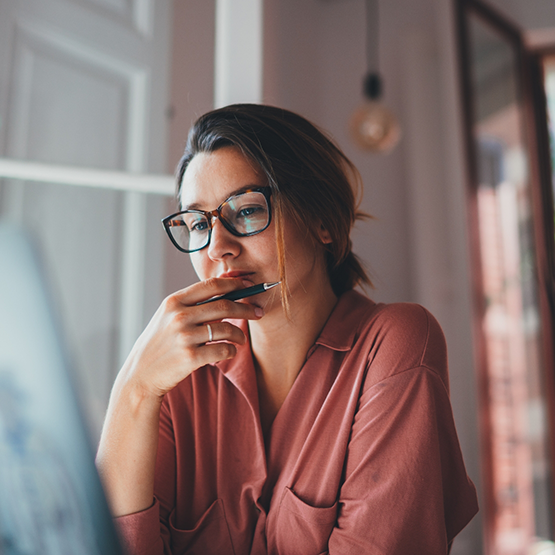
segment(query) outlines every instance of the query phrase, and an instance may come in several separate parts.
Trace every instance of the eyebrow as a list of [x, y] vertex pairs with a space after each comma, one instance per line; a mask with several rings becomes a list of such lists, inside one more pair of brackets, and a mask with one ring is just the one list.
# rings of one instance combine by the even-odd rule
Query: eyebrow
[[[250, 184], [238, 188], [229, 193], [225, 198], [218, 206], [219, 206], [228, 199], [234, 196], [244, 192], [248, 190], [257, 189], [261, 188], [261, 186], [257, 184]], [[186, 206], [182, 205], [180, 210], [203, 210], [200, 208], [201, 204], [196, 202]]]

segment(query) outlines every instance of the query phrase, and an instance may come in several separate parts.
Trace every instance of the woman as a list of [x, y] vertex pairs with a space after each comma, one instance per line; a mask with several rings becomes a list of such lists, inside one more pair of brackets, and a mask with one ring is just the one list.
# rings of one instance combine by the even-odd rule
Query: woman
[[[96, 460], [130, 553], [275, 554], [363, 553], [382, 554], [443, 554], [477, 510], [474, 488], [466, 474], [456, 434], [448, 394], [447, 358], [443, 335], [435, 319], [421, 306], [408, 304], [378, 305], [352, 288], [370, 280], [351, 250], [349, 234], [357, 215], [355, 195], [359, 175], [339, 149], [309, 122], [291, 112], [267, 106], [235, 105], [205, 114], [194, 126], [178, 170], [178, 198], [182, 211], [163, 220], [174, 245], [189, 255], [201, 281], [166, 298], [139, 339], [116, 379]], [[223, 299], [197, 303], [257, 284], [278, 282], [280, 286], [238, 302]]]

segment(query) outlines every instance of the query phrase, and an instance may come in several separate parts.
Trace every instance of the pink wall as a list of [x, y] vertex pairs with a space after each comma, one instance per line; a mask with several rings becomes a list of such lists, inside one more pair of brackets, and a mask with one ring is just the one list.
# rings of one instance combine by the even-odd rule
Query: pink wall
[[[361, 89], [365, 68], [365, 5], [364, 1], [276, 0], [265, 2], [265, 39], [264, 100], [300, 113], [331, 133], [362, 174], [365, 186], [362, 209], [376, 217], [376, 221], [359, 224], [355, 237], [355, 251], [364, 258], [373, 275], [376, 287], [374, 297], [386, 301], [411, 299], [411, 294], [407, 220], [403, 178], [403, 144], [386, 157], [360, 152], [350, 141], [347, 130], [349, 118], [354, 110], [362, 101]], [[385, 45], [382, 54], [385, 83], [385, 99], [399, 114], [399, 101], [394, 97], [395, 87], [386, 60], [387, 51]], [[384, 23], [389, 14], [383, 13]]]
[[[457, 59], [452, 6], [450, 2], [430, 0], [400, 0], [380, 2], [380, 67], [384, 82], [384, 102], [396, 113], [403, 130], [403, 139], [394, 151], [384, 156], [360, 151], [351, 143], [347, 128], [349, 117], [362, 100], [361, 82], [366, 70], [365, 47], [365, 1], [359, 0], [265, 0], [264, 100], [299, 112], [330, 132], [361, 172], [365, 187], [362, 208], [377, 219], [358, 225], [354, 235], [354, 249], [371, 269], [376, 287], [370, 296], [383, 302], [410, 301], [422, 303], [436, 315], [445, 332], [449, 348], [453, 407], [468, 470], [476, 484], [480, 484], [474, 362], [471, 327], [470, 284], [466, 239], [465, 173], [457, 76]], [[477, 517], [457, 540], [452, 554], [481, 553], [481, 521]]]

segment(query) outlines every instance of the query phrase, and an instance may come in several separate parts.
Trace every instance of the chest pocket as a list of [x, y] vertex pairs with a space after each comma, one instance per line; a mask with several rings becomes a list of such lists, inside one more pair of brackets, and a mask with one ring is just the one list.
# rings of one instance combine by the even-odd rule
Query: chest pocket
[[279, 507], [274, 535], [274, 545], [269, 545], [269, 552], [273, 555], [319, 555], [328, 551], [328, 541], [337, 519], [337, 502], [329, 507], [315, 507], [303, 502], [291, 489], [286, 488]]
[[187, 553], [187, 555], [206, 555], [212, 553], [231, 555], [235, 553], [233, 547], [222, 500], [218, 498], [202, 516], [191, 530], [183, 530], [174, 527], [170, 516], [170, 523], [172, 554], [179, 555]]

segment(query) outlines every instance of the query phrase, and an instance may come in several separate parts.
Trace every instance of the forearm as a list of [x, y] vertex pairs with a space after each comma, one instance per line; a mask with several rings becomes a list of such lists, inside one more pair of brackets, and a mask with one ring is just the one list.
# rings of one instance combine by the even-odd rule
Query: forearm
[[154, 479], [161, 398], [136, 387], [127, 377], [124, 368], [117, 379], [113, 389], [100, 441], [96, 460], [98, 469], [104, 484], [113, 514], [117, 516], [135, 513], [148, 508], [153, 502]]
[[[112, 392], [97, 455], [97, 465], [107, 491], [113, 514], [119, 516], [131, 514], [148, 508], [153, 502], [154, 479], [160, 411], [163, 397], [200, 366], [234, 357], [237, 344], [243, 344], [247, 339], [239, 327], [221, 321], [227, 318], [258, 319], [264, 314], [256, 307], [248, 304], [222, 300], [200, 306], [198, 302], [246, 286], [242, 279], [221, 278], [198, 283], [167, 297], [156, 312], [148, 325], [135, 344], [116, 380]], [[206, 322], [211, 322], [211, 336], [207, 335]]]

